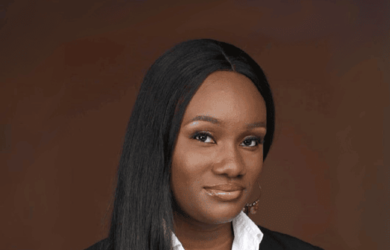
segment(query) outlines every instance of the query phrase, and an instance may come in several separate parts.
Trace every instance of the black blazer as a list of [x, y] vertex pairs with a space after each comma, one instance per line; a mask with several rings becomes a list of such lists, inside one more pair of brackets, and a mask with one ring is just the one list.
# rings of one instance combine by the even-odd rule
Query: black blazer
[[[260, 226], [258, 226], [264, 235], [262, 240], [260, 244], [260, 250], [324, 250], [321, 248], [317, 247], [291, 236], [281, 233], [273, 231]], [[96, 243], [85, 250], [106, 250], [107, 242], [107, 238]]]

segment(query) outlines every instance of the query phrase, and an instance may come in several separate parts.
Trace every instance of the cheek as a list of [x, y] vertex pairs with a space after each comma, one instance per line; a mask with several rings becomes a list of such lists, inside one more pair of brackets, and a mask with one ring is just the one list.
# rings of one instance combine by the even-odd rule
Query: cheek
[[183, 187], [196, 186], [201, 179], [203, 173], [207, 167], [207, 162], [203, 156], [201, 155], [190, 151], [182, 150], [186, 152], [177, 152], [180, 154], [175, 155], [173, 159], [172, 166], [172, 179], [173, 185], [179, 187]]
[[247, 171], [247, 177], [254, 180], [255, 181], [257, 181], [262, 171], [263, 165], [263, 155], [261, 154], [252, 154], [243, 157]]
[[199, 195], [205, 185], [202, 181], [210, 163], [207, 159], [197, 152], [195, 152], [192, 150], [188, 150], [188, 147], [181, 147], [182, 151], [178, 146], [178, 149], [174, 154], [172, 163], [171, 180], [171, 188], [175, 199], [178, 204], [186, 211], [192, 210], [195, 204], [199, 202]]
[[257, 155], [253, 155], [250, 157], [246, 158], [246, 165], [251, 169], [257, 170], [258, 171], [262, 169], [263, 163], [263, 155], [261, 154], [255, 154]]
[[190, 140], [183, 135], [180, 135], [178, 141], [176, 148], [173, 155], [172, 169], [173, 175], [176, 175], [181, 183], [188, 185], [190, 185], [193, 183], [184, 183], [187, 181], [197, 179], [201, 177], [200, 175], [210, 166], [210, 161], [207, 152], [199, 147], [194, 140]]

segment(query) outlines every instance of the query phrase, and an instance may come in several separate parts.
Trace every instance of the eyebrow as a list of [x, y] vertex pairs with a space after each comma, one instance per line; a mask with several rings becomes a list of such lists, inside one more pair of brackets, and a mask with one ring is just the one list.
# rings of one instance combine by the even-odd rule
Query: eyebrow
[[[203, 115], [199, 115], [201, 116], [197, 116], [192, 119], [191, 122], [198, 121], [205, 121], [210, 122], [214, 124], [218, 124], [219, 125], [223, 123], [216, 118], [211, 116]], [[266, 128], [266, 123], [264, 122], [257, 122], [253, 123], [246, 124], [247, 126], [247, 128], [251, 128], [262, 127]]]

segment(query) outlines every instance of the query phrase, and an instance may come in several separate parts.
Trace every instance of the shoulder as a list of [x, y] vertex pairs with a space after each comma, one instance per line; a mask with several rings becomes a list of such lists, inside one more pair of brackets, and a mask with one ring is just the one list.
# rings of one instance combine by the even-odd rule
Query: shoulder
[[100, 241], [85, 249], [86, 250], [107, 250], [108, 248], [108, 239], [107, 238]]
[[258, 226], [263, 233], [264, 234], [262, 242], [260, 244], [260, 249], [262, 250], [266, 250], [270, 249], [275, 250], [293, 250], [297, 249], [302, 250], [322, 250], [324, 249], [312, 245], [299, 239], [289, 235], [273, 231], [258, 225]]
[[[270, 230], [261, 226], [257, 225], [260, 229], [264, 235], [261, 243], [260, 244], [260, 249], [263, 250], [322, 250], [324, 249], [312, 245], [292, 236]], [[86, 250], [108, 250], [108, 240], [107, 238], [100, 241], [85, 249]]]

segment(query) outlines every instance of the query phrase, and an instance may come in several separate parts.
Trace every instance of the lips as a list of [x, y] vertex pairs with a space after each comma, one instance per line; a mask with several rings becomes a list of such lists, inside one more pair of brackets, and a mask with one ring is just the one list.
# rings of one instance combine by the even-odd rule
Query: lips
[[234, 200], [238, 198], [242, 195], [243, 191], [244, 188], [242, 186], [235, 184], [224, 184], [222, 185], [217, 185], [210, 187], [205, 187], [206, 193], [210, 196], [222, 201], [230, 201]]
[[223, 184], [211, 186], [206, 186], [205, 189], [209, 189], [222, 191], [227, 192], [243, 190], [244, 189], [241, 185], [231, 183], [233, 184]]

